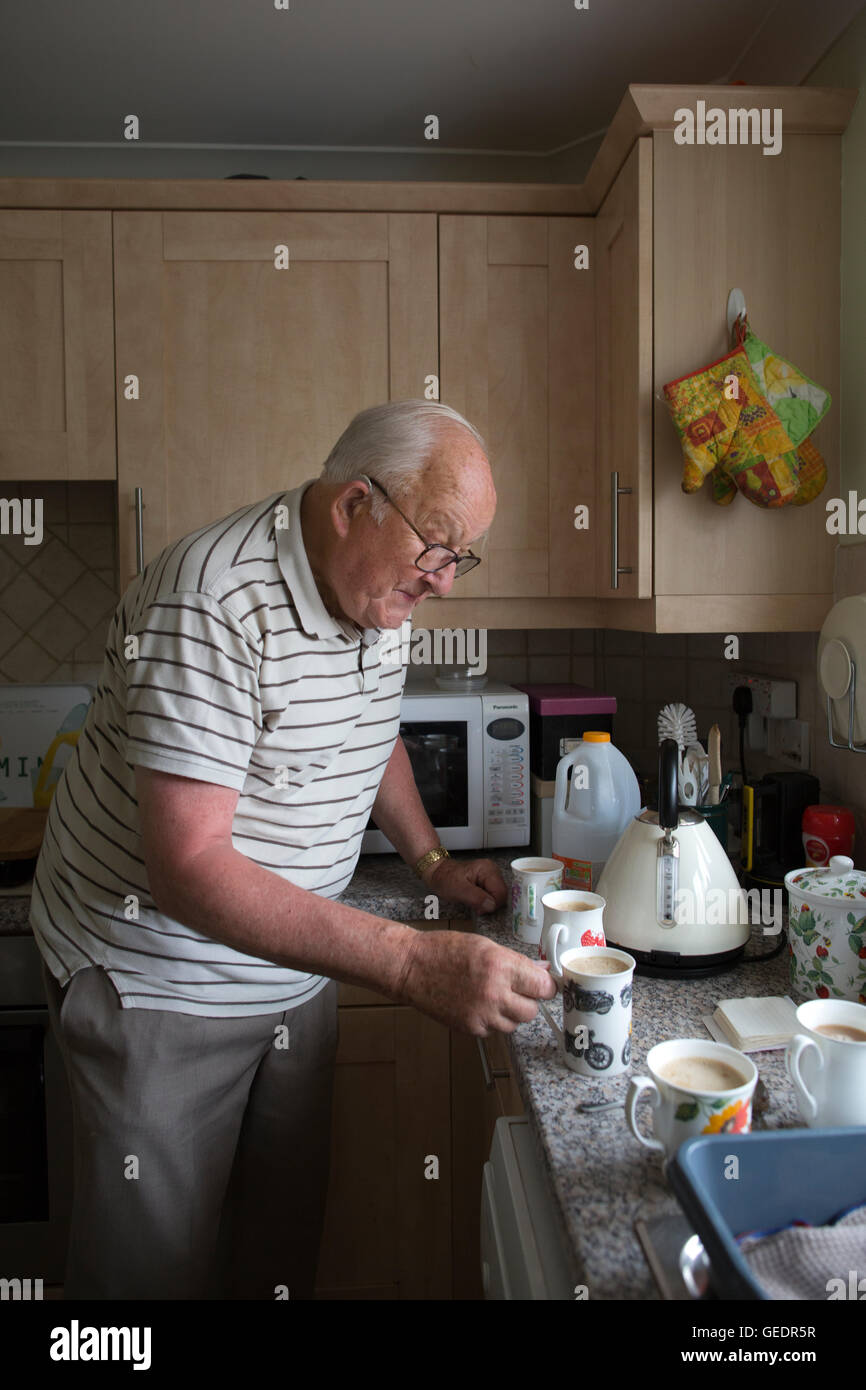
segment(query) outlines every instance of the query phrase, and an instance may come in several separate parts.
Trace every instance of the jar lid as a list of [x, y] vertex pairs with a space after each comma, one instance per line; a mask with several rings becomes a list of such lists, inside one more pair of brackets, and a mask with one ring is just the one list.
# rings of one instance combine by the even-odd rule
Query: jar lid
[[848, 807], [821, 803], [807, 806], [803, 813], [804, 822], [807, 815], [811, 818], [813, 814], [821, 818], [831, 818], [835, 820], [841, 820], [853, 828], [854, 824], [853, 812]]
[[851, 857], [839, 855], [831, 858], [827, 866], [790, 871], [785, 877], [786, 887], [800, 893], [810, 893], [816, 897], [824, 899], [846, 899], [866, 901], [866, 872], [854, 868]]

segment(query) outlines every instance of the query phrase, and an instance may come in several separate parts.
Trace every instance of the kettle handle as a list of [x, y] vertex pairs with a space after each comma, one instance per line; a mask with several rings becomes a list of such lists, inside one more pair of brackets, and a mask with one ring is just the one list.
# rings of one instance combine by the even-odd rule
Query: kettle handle
[[678, 828], [678, 776], [679, 748], [677, 742], [670, 737], [662, 741], [659, 751], [658, 804], [659, 827], [665, 830]]

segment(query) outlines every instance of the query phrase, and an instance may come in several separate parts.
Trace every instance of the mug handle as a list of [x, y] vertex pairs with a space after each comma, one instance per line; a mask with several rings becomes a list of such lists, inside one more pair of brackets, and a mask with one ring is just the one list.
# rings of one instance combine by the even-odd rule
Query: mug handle
[[649, 1077], [639, 1076], [631, 1079], [625, 1105], [626, 1120], [629, 1128], [640, 1143], [652, 1150], [665, 1152], [665, 1145], [659, 1140], [654, 1137], [650, 1138], [641, 1133], [637, 1125], [636, 1116], [636, 1109], [637, 1101], [641, 1091], [645, 1088], [651, 1090], [651, 1103], [653, 1110], [657, 1109], [661, 1103], [661, 1096], [655, 1082]]
[[796, 1034], [790, 1041], [786, 1050], [786, 1067], [801, 1106], [804, 1117], [809, 1122], [817, 1117], [818, 1107], [816, 1099], [806, 1088], [800, 1070], [800, 1057], [805, 1049], [812, 1048], [816, 1050], [819, 1072], [823, 1067], [823, 1058], [820, 1049], [812, 1039], [802, 1034]]
[[549, 958], [550, 974], [557, 983], [558, 988], [562, 986], [563, 978], [562, 969], [557, 952], [557, 944], [560, 937], [566, 930], [565, 924], [558, 922], [553, 922], [550, 927], [549, 947], [550, 951]]

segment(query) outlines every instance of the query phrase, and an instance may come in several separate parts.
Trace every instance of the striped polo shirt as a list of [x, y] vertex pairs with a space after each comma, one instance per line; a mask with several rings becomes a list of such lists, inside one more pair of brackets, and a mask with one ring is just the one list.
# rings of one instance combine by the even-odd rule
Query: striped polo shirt
[[199, 933], [158, 911], [151, 896], [142, 848], [135, 779], [136, 765], [234, 788], [240, 793], [232, 825], [233, 847], [262, 867], [304, 889], [334, 899], [350, 884], [373, 802], [398, 734], [405, 666], [395, 654], [394, 635], [331, 617], [316, 586], [303, 543], [299, 503], [309, 483], [243, 509], [165, 549], [126, 590], [110, 626], [102, 674], [81, 735], [52, 799], [33, 889], [30, 922], [47, 966], [62, 986], [82, 967], [101, 965], [112, 979], [123, 1005], [216, 1017], [252, 1016], [298, 1006], [326, 987], [327, 978], [255, 958]]

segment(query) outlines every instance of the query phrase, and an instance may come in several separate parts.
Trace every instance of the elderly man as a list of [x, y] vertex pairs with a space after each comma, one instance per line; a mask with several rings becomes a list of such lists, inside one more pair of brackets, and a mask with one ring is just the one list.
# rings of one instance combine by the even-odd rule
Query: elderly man
[[472, 1035], [512, 1030], [556, 991], [545, 968], [475, 935], [415, 929], [335, 902], [351, 880], [370, 812], [429, 890], [487, 912], [505, 901], [504, 883], [490, 860], [457, 863], [447, 857], [423, 808], [398, 731], [404, 670], [376, 653], [385, 629], [398, 628], [426, 596], [449, 593], [456, 575], [479, 561], [465, 550], [493, 521], [495, 494], [482, 440], [463, 418], [440, 404], [404, 400], [358, 414], [333, 448], [319, 479], [239, 511], [166, 549], [125, 591], [110, 628], [102, 676], [81, 737], [53, 799], [34, 888], [31, 922], [42, 954], [52, 1019], [69, 1073], [75, 1120], [75, 1192], [66, 1289], [69, 1298], [164, 1298], [312, 1296], [328, 1176], [338, 980], [368, 986]]

